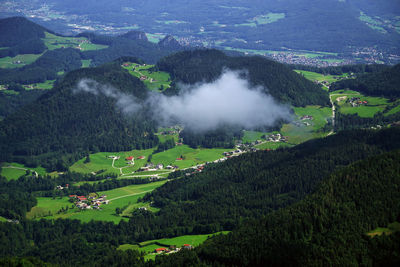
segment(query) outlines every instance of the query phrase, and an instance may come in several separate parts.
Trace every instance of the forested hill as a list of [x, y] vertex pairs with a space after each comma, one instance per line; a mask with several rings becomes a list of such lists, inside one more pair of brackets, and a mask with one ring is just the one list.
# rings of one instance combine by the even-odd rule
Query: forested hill
[[368, 95], [384, 96], [389, 98], [394, 97], [400, 97], [400, 63], [390, 68], [386, 69], [382, 71], [363, 75], [355, 79], [342, 80], [332, 84], [330, 90], [334, 90], [346, 88], [362, 92]]
[[0, 40], [0, 46], [4, 46], [9, 47], [17, 45], [22, 43], [27, 40], [45, 38], [45, 31], [50, 32], [50, 31], [41, 26], [22, 17], [9, 17], [11, 18], [0, 19], [0, 36], [2, 37]]
[[[49, 92], [42, 96], [36, 101], [24, 107], [1, 122], [0, 127], [1, 160], [18, 160], [18, 156], [28, 160], [33, 156], [46, 153], [50, 159], [41, 162], [50, 169], [61, 168], [67, 159], [64, 158], [65, 154], [83, 151], [96, 151], [100, 150], [115, 151], [146, 148], [153, 146], [159, 140], [151, 134], [155, 131], [155, 125], [145, 116], [146, 112], [140, 110], [134, 118], [128, 117], [116, 106], [118, 95], [125, 93], [135, 96], [139, 99], [144, 99], [147, 94], [147, 88], [139, 80], [120, 68], [119, 62], [95, 68], [81, 69], [71, 72]], [[117, 97], [106, 97], [104, 93], [93, 94], [85, 92], [74, 93], [71, 89], [76, 88], [78, 81], [83, 78], [89, 78], [95, 80], [100, 84], [109, 85], [115, 88], [108, 93]], [[49, 152], [57, 153], [57, 155], [48, 154]]]
[[[213, 265], [258, 266], [355, 266], [359, 265], [374, 266], [397, 266], [400, 262], [400, 232], [386, 235], [372, 237], [365, 235], [370, 231], [378, 227], [385, 227], [394, 222], [400, 222], [400, 193], [398, 189], [400, 185], [400, 150], [369, 158], [349, 166], [335, 173], [321, 184], [316, 192], [297, 204], [268, 215], [264, 218], [246, 223], [238, 229], [227, 236], [220, 236], [207, 242], [196, 251], [196, 255], [191, 255], [191, 260], [195, 262], [197, 256], [205, 262]], [[181, 262], [186, 255], [174, 255], [175, 259], [171, 258], [160, 259], [159, 264], [163, 262]]]
[[[147, 222], [143, 236], [150, 234], [149, 239], [156, 238], [166, 233], [205, 233], [231, 229], [239, 223], [244, 218], [258, 218], [272, 211], [283, 208], [300, 200], [315, 190], [318, 184], [339, 168], [346, 166], [356, 161], [391, 150], [400, 148], [400, 127], [379, 132], [359, 131], [343, 132], [331, 137], [311, 141], [290, 149], [271, 151], [262, 151], [255, 153], [248, 153], [220, 164], [208, 166], [203, 173], [185, 177], [168, 183], [144, 197], [144, 201], [151, 201], [161, 209], [151, 222]], [[163, 224], [164, 230], [157, 230]], [[137, 218], [136, 223], [140, 224]]]
[[0, 47], [8, 47], [5, 49], [0, 49], [0, 57], [9, 56], [13, 57], [18, 54], [38, 54], [43, 52], [46, 48], [44, 43], [41, 38], [45, 38], [45, 31], [50, 32], [50, 31], [41, 26], [30, 21], [25, 18], [21, 17], [10, 17], [12, 18], [0, 19]]
[[[231, 57], [218, 50], [195, 50], [193, 51], [185, 51], [174, 54], [161, 59], [157, 65], [159, 69], [170, 73], [176, 82], [182, 82], [188, 84], [193, 84], [199, 82], [209, 82], [218, 78], [225, 69], [229, 69], [248, 72], [248, 78], [253, 85], [263, 86], [265, 91], [270, 94], [281, 102], [291, 103], [295, 106], [303, 106], [313, 104], [327, 106], [329, 102], [328, 94], [315, 84], [294, 72], [286, 65], [258, 56], [250, 57]], [[171, 94], [176, 93], [177, 88], [174, 87], [175, 91], [169, 90]]]

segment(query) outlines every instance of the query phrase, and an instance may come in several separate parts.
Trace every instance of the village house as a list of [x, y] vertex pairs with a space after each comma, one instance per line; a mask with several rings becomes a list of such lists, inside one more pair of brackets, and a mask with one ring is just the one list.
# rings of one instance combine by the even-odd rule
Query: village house
[[156, 253], [159, 253], [168, 252], [168, 249], [166, 248], [158, 248], [157, 249], [156, 248], [154, 252]]

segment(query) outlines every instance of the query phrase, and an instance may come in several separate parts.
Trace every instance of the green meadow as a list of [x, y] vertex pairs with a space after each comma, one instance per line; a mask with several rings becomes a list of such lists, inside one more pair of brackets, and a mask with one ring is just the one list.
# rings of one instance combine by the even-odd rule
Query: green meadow
[[257, 140], [261, 140], [263, 139], [262, 136], [263, 136], [267, 133], [255, 131], [249, 131], [245, 130], [242, 139], [243, 143], [249, 143], [253, 142]]
[[[311, 139], [326, 136], [327, 132], [322, 131], [323, 127], [327, 124], [328, 120], [332, 116], [332, 112], [331, 108], [327, 107], [313, 106], [308, 106], [304, 107], [293, 107], [296, 115], [294, 122], [287, 124], [283, 125], [281, 130], [281, 134], [288, 137], [288, 143], [293, 145], [301, 143]], [[300, 120], [301, 116], [309, 115], [314, 118], [311, 120]]]
[[400, 224], [399, 222], [395, 222], [390, 224], [386, 227], [379, 227], [367, 233], [367, 235], [371, 237], [378, 236], [385, 234], [385, 235], [389, 235], [393, 233], [398, 232], [400, 231]]
[[147, 88], [154, 91], [162, 91], [170, 87], [170, 75], [166, 72], [159, 71], [155, 71], [155, 72], [150, 69], [154, 67], [154, 65], [142, 65], [128, 62], [123, 64], [123, 68], [127, 69], [130, 74], [138, 78], [145, 77], [143, 81]]
[[[79, 210], [78, 208], [72, 207], [73, 204], [68, 201], [68, 197], [57, 198], [45, 197], [41, 197], [37, 198], [38, 204], [27, 213], [27, 219], [38, 219], [42, 218], [49, 219], [55, 219], [59, 218], [66, 219], [77, 219], [83, 222], [88, 222], [92, 220], [107, 221], [117, 223], [122, 220], [127, 220], [127, 218], [120, 215], [127, 216], [136, 208], [145, 207], [151, 211], [157, 211], [157, 209], [150, 207], [148, 203], [137, 203], [138, 199], [142, 197], [147, 193], [164, 184], [167, 181], [160, 181], [152, 183], [137, 185], [132, 185], [101, 192], [96, 192], [100, 195], [106, 195], [110, 203], [102, 205], [100, 210]], [[124, 210], [121, 215], [115, 214], [116, 208], [120, 208]], [[128, 212], [124, 211], [129, 208]]]
[[42, 39], [49, 50], [52, 50], [60, 48], [74, 48], [82, 50], [80, 51], [98, 50], [103, 49], [109, 47], [105, 45], [92, 44], [87, 38], [83, 37], [67, 37], [59, 36], [46, 32], [45, 34], [45, 38]]
[[[218, 159], [223, 157], [223, 152], [230, 150], [228, 149], [219, 148], [209, 149], [201, 148], [193, 149], [186, 145], [178, 145], [173, 148], [163, 152], [157, 153], [152, 156], [152, 162], [157, 163], [161, 163], [165, 165], [175, 165], [182, 169], [190, 167], [195, 165], [214, 161]], [[177, 160], [179, 157], [180, 159], [182, 155], [184, 160]]]
[[[13, 57], [6, 57], [0, 58], [0, 68], [17, 68], [22, 67], [26, 65], [30, 64], [37, 60], [42, 54], [23, 54]], [[15, 63], [17, 62], [20, 61], [20, 63], [19, 64]]]
[[253, 19], [251, 19], [255, 21], [260, 25], [267, 24], [275, 22], [281, 19], [285, 18], [285, 13], [269, 13], [265, 15], [260, 15], [256, 17]]
[[5, 162], [1, 164], [2, 169], [0, 174], [6, 178], [8, 180], [18, 179], [22, 175], [26, 174], [26, 170], [35, 171], [40, 175], [45, 175], [47, 174], [46, 170], [42, 167], [31, 168], [26, 166], [22, 164], [13, 162], [14, 163], [12, 163]]
[[145, 258], [146, 260], [150, 259], [154, 259], [157, 254], [154, 253], [155, 249], [160, 248], [168, 248], [173, 245], [180, 249], [184, 244], [188, 244], [194, 247], [198, 246], [207, 240], [207, 239], [219, 234], [228, 234], [230, 231], [223, 231], [214, 234], [196, 235], [186, 235], [172, 238], [168, 238], [153, 240], [142, 242], [136, 245], [130, 244], [124, 244], [119, 246], [118, 249], [124, 251], [129, 249], [134, 250], [138, 250], [145, 253]]
[[[356, 114], [361, 117], [368, 118], [372, 118], [375, 114], [379, 112], [383, 112], [386, 108], [390, 104], [388, 99], [380, 97], [365, 96], [357, 92], [351, 91], [345, 91], [341, 90], [337, 91], [331, 93], [332, 99], [339, 108], [339, 112], [343, 114]], [[351, 97], [356, 97], [360, 98], [360, 101], [367, 101], [367, 103], [363, 104], [353, 107], [350, 102]], [[395, 114], [396, 110], [393, 111]]]

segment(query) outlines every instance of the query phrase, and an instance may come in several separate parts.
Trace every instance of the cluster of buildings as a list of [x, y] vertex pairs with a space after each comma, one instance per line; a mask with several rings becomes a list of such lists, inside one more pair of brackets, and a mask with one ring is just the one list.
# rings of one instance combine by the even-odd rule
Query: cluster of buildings
[[85, 196], [69, 195], [69, 198], [74, 200], [75, 205], [80, 209], [100, 209], [100, 206], [104, 204], [109, 204], [109, 200], [106, 199], [107, 195], [103, 195], [97, 198], [93, 196], [89, 196], [88, 198]]
[[353, 106], [351, 107], [356, 107], [361, 105], [365, 105], [369, 103], [368, 102], [364, 100], [365, 101], [360, 100], [360, 98], [358, 97], [353, 97], [349, 99], [349, 103]]
[[266, 137], [267, 141], [274, 142], [285, 142], [289, 139], [287, 138], [289, 137], [283, 136], [279, 133], [275, 134], [267, 135]]
[[191, 249], [194, 247], [189, 244], [185, 244], [180, 248], [178, 248], [174, 245], [169, 246], [169, 248], [163, 247], [158, 248], [154, 250], [154, 253], [160, 254], [163, 253], [167, 253], [176, 252], [180, 250], [181, 249]]

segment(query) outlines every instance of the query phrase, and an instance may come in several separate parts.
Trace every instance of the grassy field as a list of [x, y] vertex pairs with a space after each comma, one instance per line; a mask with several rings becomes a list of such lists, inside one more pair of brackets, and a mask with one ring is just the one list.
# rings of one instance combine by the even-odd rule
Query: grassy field
[[[96, 192], [100, 195], [107, 195], [107, 199], [111, 202], [107, 205], [102, 205], [100, 210], [80, 210], [77, 208], [72, 208], [72, 203], [68, 202], [68, 197], [58, 198], [53, 199], [46, 197], [42, 197], [38, 198], [38, 205], [32, 208], [30, 212], [27, 213], [27, 218], [32, 219], [41, 219], [39, 218], [52, 219], [62, 218], [65, 219], [77, 219], [83, 222], [88, 222], [92, 220], [108, 221], [116, 223], [122, 220], [127, 220], [127, 218], [115, 214], [115, 208], [122, 208], [128, 209], [133, 212], [134, 208], [146, 207], [153, 211], [157, 211], [157, 209], [151, 208], [145, 203], [137, 203], [138, 198], [142, 197], [147, 193], [164, 184], [166, 181], [153, 182], [155, 183], [139, 185], [133, 185], [106, 191], [100, 192]], [[66, 206], [70, 208], [65, 212], [59, 212], [62, 208], [66, 209]], [[129, 215], [126, 211], [124, 215]]]
[[153, 43], [157, 43], [166, 36], [162, 34], [156, 34], [146, 33], [146, 35], [149, 41]]
[[52, 89], [54, 84], [55, 80], [47, 80], [47, 81], [42, 83], [38, 83], [26, 85], [24, 85], [24, 88], [27, 90], [38, 89], [43, 90], [47, 90]]
[[109, 46], [104, 45], [92, 44], [87, 38], [83, 37], [65, 37], [59, 36], [46, 32], [46, 36], [42, 39], [49, 50], [52, 50], [60, 48], [74, 48], [79, 49], [82, 51], [97, 50], [106, 48]]
[[[22, 67], [26, 65], [30, 64], [37, 60], [42, 54], [23, 54], [13, 57], [6, 57], [0, 58], [0, 68], [17, 68]], [[21, 62], [18, 64], [14, 64], [14, 62], [18, 62], [19, 61]]]
[[[147, 159], [150, 154], [155, 150], [153, 149], [146, 150], [136, 150], [121, 152], [101, 152], [90, 155], [90, 163], [84, 163], [85, 158], [83, 158], [72, 165], [69, 170], [82, 173], [90, 173], [94, 172], [96, 173], [101, 170], [105, 170], [104, 174], [114, 174], [121, 175], [121, 172], [119, 168], [123, 168], [122, 170], [122, 174], [127, 174], [137, 170], [142, 167], [147, 163]], [[128, 165], [125, 160], [125, 157], [133, 156], [135, 159], [135, 165]], [[115, 168], [112, 167], [112, 159], [107, 156], [119, 156], [121, 159], [116, 160], [114, 164]], [[145, 159], [136, 159], [140, 156], [145, 156]]]
[[396, 222], [389, 224], [388, 227], [379, 227], [367, 233], [367, 235], [371, 237], [383, 235], [382, 234], [388, 235], [391, 234], [395, 232], [399, 232], [400, 230], [400, 222]]
[[285, 142], [266, 142], [258, 145], [254, 145], [256, 146], [254, 147], [262, 150], [271, 149], [269, 150], [274, 150], [281, 147], [289, 147], [294, 146]]
[[1, 216], [0, 217], [0, 222], [7, 222], [7, 219]]
[[157, 72], [153, 72], [148, 69], [150, 69], [154, 67], [154, 65], [140, 65], [135, 63], [131, 63], [127, 62], [128, 63], [124, 63], [123, 68], [127, 69], [128, 70], [130, 74], [138, 78], [145, 77], [147, 78], [143, 81], [147, 88], [154, 91], [162, 91], [170, 87], [170, 75], [166, 72], [159, 71]]
[[[335, 103], [339, 108], [339, 112], [343, 114], [356, 114], [361, 117], [373, 117], [376, 113], [384, 111], [389, 104], [389, 100], [385, 98], [379, 97], [375, 97], [365, 96], [357, 92], [351, 91], [336, 91], [331, 94], [332, 98], [335, 102]], [[360, 98], [360, 101], [367, 101], [367, 104], [364, 104], [353, 107], [349, 101], [352, 97], [356, 97]]]
[[[318, 82], [322, 84], [324, 89], [327, 90], [329, 89], [329, 84], [330, 84], [341, 79], [347, 78], [349, 74], [345, 73], [341, 75], [325, 75], [318, 73], [309, 71], [299, 70], [294, 70], [295, 72], [300, 74], [304, 76], [305, 78], [314, 82]], [[323, 55], [319, 55], [311, 54], [307, 56], [310, 57], [321, 56]], [[323, 84], [324, 81], [328, 83]]]
[[256, 17], [253, 19], [251, 19], [255, 21], [260, 25], [267, 24], [275, 22], [281, 19], [285, 18], [285, 13], [269, 13], [265, 15], [260, 15]]
[[[165, 165], [175, 165], [182, 169], [190, 167], [202, 163], [214, 161], [218, 159], [223, 157], [222, 153], [230, 149], [217, 148], [211, 149], [206, 149], [202, 148], [194, 149], [186, 145], [180, 145], [173, 148], [169, 150], [152, 155], [152, 162], [157, 163], [161, 163]], [[175, 160], [180, 157], [183, 156], [183, 160]]]
[[[39, 175], [43, 175], [47, 174], [46, 170], [42, 167], [32, 168], [27, 167], [22, 164], [18, 163], [11, 163], [5, 162], [1, 164], [2, 169], [1, 174], [2, 176], [6, 177], [7, 180], [18, 179], [22, 174], [23, 176], [26, 172], [26, 168], [32, 171], [36, 171]], [[13, 167], [17, 167], [15, 168], [9, 168], [10, 166]]]
[[[327, 119], [331, 117], [332, 113], [331, 108], [327, 107], [313, 106], [308, 106], [304, 107], [295, 107], [294, 110], [297, 117], [294, 122], [284, 125], [281, 130], [281, 134], [288, 137], [288, 144], [298, 144], [311, 139], [325, 136], [327, 133], [321, 131], [323, 127], [327, 124]], [[309, 115], [314, 118], [311, 120], [300, 120], [301, 116]]]
[[211, 237], [218, 234], [229, 234], [229, 230], [213, 234], [199, 235], [186, 235], [173, 238], [169, 238], [153, 240], [142, 242], [137, 245], [127, 244], [120, 245], [118, 248], [120, 250], [129, 250], [127, 249], [138, 250], [146, 254], [145, 258], [146, 260], [150, 259], [154, 259], [157, 253], [153, 253], [155, 249], [165, 247], [163, 248], [168, 248], [172, 245], [174, 245], [178, 248], [182, 248], [184, 244], [188, 244], [195, 247], [198, 246]]
[[82, 64], [82, 68], [85, 68], [90, 66], [91, 60], [91, 59], [87, 60], [81, 60]]
[[253, 142], [257, 140], [262, 140], [262, 136], [266, 134], [267, 133], [255, 131], [244, 131], [244, 136], [243, 134], [242, 141], [245, 143], [249, 143]]
[[400, 100], [397, 100], [396, 102], [391, 105], [390, 104], [390, 108], [389, 111], [384, 114], [384, 116], [386, 116], [394, 114], [400, 112]]
[[[186, 168], [207, 162], [211, 162], [223, 157], [222, 153], [228, 150], [220, 148], [208, 149], [203, 148], [193, 149], [186, 145], [180, 145], [168, 150], [154, 154], [153, 153], [154, 149], [142, 150], [135, 150], [124, 152], [101, 152], [90, 155], [90, 163], [84, 163], [85, 158], [80, 159], [70, 167], [71, 171], [82, 173], [97, 173], [101, 170], [105, 170], [100, 174], [115, 174], [119, 175], [121, 179], [128, 175], [142, 175], [165, 174], [169, 173], [165, 170], [155, 171], [137, 172], [140, 168], [145, 166], [148, 162], [148, 157], [152, 154], [152, 157], [151, 162], [155, 164], [161, 163], [165, 166], [169, 165], [173, 166], [175, 165], [182, 169], [182, 168]], [[135, 158], [134, 165], [128, 165], [125, 157], [133, 156]], [[114, 161], [114, 169], [112, 166], [112, 159], [108, 156], [119, 156], [120, 158]], [[144, 156], [146, 159], [136, 159], [140, 156]], [[183, 156], [183, 160], [176, 160], [182, 156]], [[85, 182], [80, 182], [81, 184]]]

